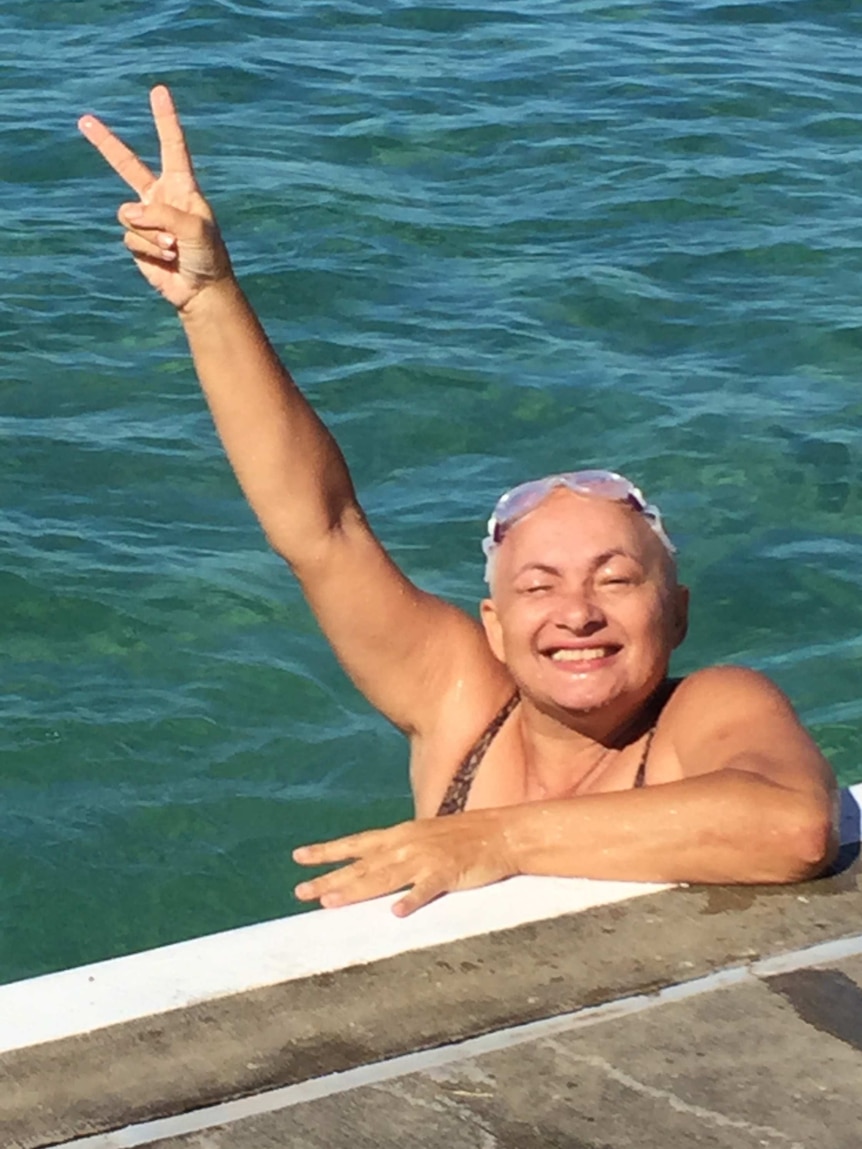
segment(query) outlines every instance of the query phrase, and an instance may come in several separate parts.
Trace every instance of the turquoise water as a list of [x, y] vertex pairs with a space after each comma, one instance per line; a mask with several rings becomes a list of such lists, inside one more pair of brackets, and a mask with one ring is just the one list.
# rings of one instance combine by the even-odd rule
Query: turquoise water
[[157, 80], [173, 86], [199, 167], [244, 282], [276, 344], [341, 441], [374, 526], [412, 578], [469, 607], [483, 594], [478, 542], [489, 505], [507, 484], [558, 468], [610, 465], [634, 475], [665, 508], [695, 600], [694, 624], [678, 669], [728, 659], [767, 669], [789, 693], [845, 782], [862, 778], [862, 322], [862, 13], [850, 0], [526, 3], [315, 2], [2, 0], [3, 133], [0, 139], [0, 226], [7, 270], [0, 300], [2, 747], [0, 763], [0, 982], [296, 911], [294, 844], [410, 816], [405, 745], [362, 701], [334, 664], [287, 573], [267, 550], [214, 440], [172, 312], [148, 291], [124, 255], [113, 213], [126, 192], [74, 131], [78, 114], [96, 110], [154, 159], [146, 91]]

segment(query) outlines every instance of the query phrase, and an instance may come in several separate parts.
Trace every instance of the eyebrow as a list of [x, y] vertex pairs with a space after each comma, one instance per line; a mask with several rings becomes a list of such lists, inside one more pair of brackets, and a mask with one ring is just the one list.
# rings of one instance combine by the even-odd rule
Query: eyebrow
[[642, 569], [646, 569], [646, 565], [642, 558], [638, 557], [634, 552], [624, 548], [611, 548], [600, 555], [595, 559], [592, 565], [592, 569], [596, 570], [615, 557], [623, 557], [631, 560], [641, 567]]
[[530, 572], [543, 573], [554, 576], [558, 576], [562, 573], [558, 568], [552, 565], [538, 562], [528, 562], [515, 572], [512, 579], [516, 579], [525, 574]]

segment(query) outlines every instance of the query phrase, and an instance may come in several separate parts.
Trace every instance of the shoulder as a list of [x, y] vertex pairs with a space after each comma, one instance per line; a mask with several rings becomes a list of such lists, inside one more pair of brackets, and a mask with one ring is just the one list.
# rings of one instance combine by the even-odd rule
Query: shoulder
[[746, 667], [731, 665], [716, 665], [695, 671], [681, 680], [674, 691], [665, 709], [662, 719], [678, 720], [682, 717], [696, 714], [702, 724], [709, 725], [734, 723], [764, 709], [796, 717], [792, 705], [785, 693], [765, 674]]
[[825, 763], [785, 693], [767, 676], [757, 671], [739, 666], [721, 665], [698, 670], [681, 681], [663, 711], [659, 727], [665, 739], [673, 745], [683, 774], [704, 773], [744, 760], [758, 765], [757, 772], [769, 773], [780, 764], [783, 772], [793, 763], [805, 770], [823, 771]]

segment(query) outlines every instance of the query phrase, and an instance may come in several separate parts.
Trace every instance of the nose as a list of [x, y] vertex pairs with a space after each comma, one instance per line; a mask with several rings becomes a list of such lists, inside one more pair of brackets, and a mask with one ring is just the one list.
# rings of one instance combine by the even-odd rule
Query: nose
[[593, 635], [607, 624], [607, 619], [600, 605], [590, 594], [583, 590], [570, 591], [559, 604], [554, 621], [555, 625], [581, 637]]

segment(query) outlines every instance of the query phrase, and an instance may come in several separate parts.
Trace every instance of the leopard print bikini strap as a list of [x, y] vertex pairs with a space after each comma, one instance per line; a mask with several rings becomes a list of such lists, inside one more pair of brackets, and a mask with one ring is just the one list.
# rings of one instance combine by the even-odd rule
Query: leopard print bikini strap
[[645, 784], [645, 780], [647, 761], [653, 737], [655, 733], [656, 727], [654, 726], [648, 731], [645, 744], [634, 783], [633, 788], [642, 788]]
[[464, 810], [469, 792], [476, 773], [492, 741], [506, 720], [518, 704], [520, 697], [517, 691], [495, 716], [461, 763], [451, 781], [437, 812], [437, 816], [450, 815]]
[[[437, 811], [437, 817], [464, 811], [472, 783], [480, 765], [492, 741], [506, 720], [518, 704], [520, 697], [517, 691], [495, 716], [459, 766]], [[648, 732], [633, 788], [644, 788], [648, 757], [656, 728], [655, 724]], [[667, 684], [661, 703], [662, 707], [678, 684], [675, 680]]]

